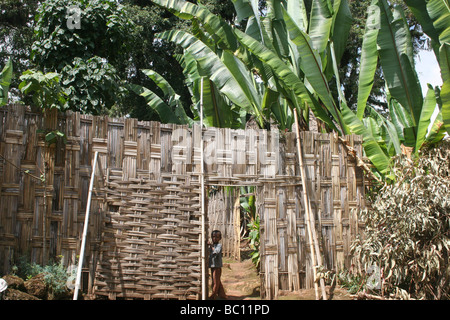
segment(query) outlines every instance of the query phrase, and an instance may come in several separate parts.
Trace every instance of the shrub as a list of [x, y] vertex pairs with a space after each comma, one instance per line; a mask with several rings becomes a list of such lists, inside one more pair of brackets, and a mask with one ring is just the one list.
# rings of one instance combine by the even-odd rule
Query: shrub
[[450, 266], [449, 262], [450, 232], [450, 141], [444, 141], [441, 145], [435, 148], [423, 151], [416, 159], [410, 160], [404, 157], [396, 158], [394, 164], [396, 177], [396, 181], [383, 187], [377, 195], [371, 207], [361, 212], [366, 228], [363, 239], [359, 237], [352, 245], [352, 254], [367, 268], [373, 265], [377, 266], [381, 272], [381, 294], [392, 294], [396, 291], [406, 291], [411, 297], [421, 299], [450, 299]]
[[43, 267], [35, 263], [31, 263], [27, 262], [26, 256], [22, 256], [24, 257], [19, 258], [18, 264], [13, 268], [14, 273], [26, 280], [28, 280], [38, 275], [42, 274], [45, 283], [50, 292], [54, 295], [57, 295], [63, 293], [67, 290], [67, 281], [71, 275], [63, 264], [61, 259], [59, 259], [59, 262], [54, 262], [47, 265]]
[[246, 239], [250, 240], [250, 248], [253, 250], [251, 254], [251, 258], [254, 265], [259, 269], [260, 265], [260, 221], [259, 216], [256, 216], [256, 218], [246, 225], [249, 227], [249, 235]]

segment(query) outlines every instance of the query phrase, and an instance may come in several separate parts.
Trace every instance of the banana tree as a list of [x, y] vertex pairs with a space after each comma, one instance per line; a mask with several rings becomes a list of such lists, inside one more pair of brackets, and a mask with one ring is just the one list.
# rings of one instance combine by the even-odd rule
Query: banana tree
[[[362, 51], [358, 96], [358, 109], [356, 115], [347, 105], [341, 89], [337, 68], [345, 46], [351, 19], [347, 1], [312, 0], [308, 5], [303, 0], [267, 0], [267, 12], [263, 15], [259, 14], [256, 0], [234, 0], [239, 22], [245, 18], [247, 22], [246, 29], [242, 31], [229, 25], [202, 6], [180, 0], [153, 0], [182, 18], [191, 20], [196, 27], [193, 34], [175, 30], [161, 34], [159, 38], [177, 43], [193, 58], [200, 74], [208, 79], [222, 95], [241, 110], [256, 116], [261, 127], [273, 118], [287, 128], [294, 108], [303, 116], [304, 123], [308, 122], [309, 109], [331, 129], [343, 134], [353, 133], [363, 135], [365, 153], [381, 174], [387, 174], [391, 155], [399, 153], [401, 143], [419, 149], [424, 142], [439, 139], [443, 133], [439, 121], [447, 122], [446, 96], [448, 89], [445, 81], [440, 93], [440, 98], [433, 100], [430, 90], [424, 100], [414, 67], [411, 39], [403, 11], [397, 6], [392, 12], [386, 0], [373, 0], [369, 10]], [[381, 64], [386, 83], [391, 113], [390, 119], [385, 119], [374, 110], [370, 111], [371, 119], [363, 119], [377, 63]], [[429, 16], [430, 24], [426, 27], [436, 31], [438, 41], [446, 40], [446, 28], [436, 12], [431, 10]], [[439, 46], [440, 59], [443, 78], [448, 78], [448, 43]], [[424, 129], [433, 111], [433, 103], [441, 106], [441, 112], [423, 140]], [[330, 82], [336, 81], [337, 95], [330, 90]]]
[[450, 6], [448, 0], [431, 0], [427, 1], [415, 0], [405, 0], [405, 2], [414, 14], [417, 19], [422, 26], [424, 31], [430, 38], [433, 49], [440, 66], [443, 84], [440, 90], [440, 99], [441, 103], [439, 104], [442, 120], [448, 133], [450, 134]]
[[[346, 129], [336, 100], [332, 95], [327, 83], [333, 74], [329, 72], [331, 65], [327, 63], [330, 55], [330, 43], [335, 42], [339, 58], [342, 54], [351, 21], [347, 1], [314, 0], [309, 13], [303, 1], [267, 1], [267, 12], [264, 16], [259, 14], [258, 1], [244, 0], [233, 0], [239, 20], [247, 19], [247, 25], [244, 32], [232, 27], [200, 5], [196, 5], [185, 1], [154, 0], [153, 2], [166, 8], [182, 18], [198, 21], [206, 32], [193, 35], [180, 31], [167, 32], [160, 35], [162, 39], [172, 41], [180, 45], [194, 56], [205, 75], [234, 103], [255, 116], [261, 126], [273, 117], [283, 129], [292, 126], [292, 109], [297, 108], [307, 124], [310, 109], [333, 130], [345, 133]], [[234, 80], [238, 80], [231, 92], [219, 85], [223, 77], [228, 85], [234, 84]], [[303, 59], [302, 55], [305, 51], [314, 62], [312, 69]], [[237, 92], [240, 99], [247, 98], [245, 103], [236, 99], [232, 94]], [[252, 72], [263, 85], [254, 90], [252, 87], [259, 85]], [[309, 42], [309, 49], [304, 49], [301, 42]], [[299, 28], [304, 39], [294, 34]], [[307, 32], [311, 32], [312, 37], [307, 36]], [[218, 76], [217, 69], [222, 71]], [[290, 30], [286, 27], [289, 22]], [[245, 66], [247, 72], [242, 71]], [[262, 100], [256, 96], [263, 96]]]
[[[373, 82], [374, 73], [378, 62], [380, 62], [386, 84], [387, 100], [389, 107], [389, 120], [372, 110], [368, 119], [364, 119], [366, 126], [388, 156], [392, 156], [392, 150], [395, 150], [394, 154], [401, 154], [398, 142], [417, 151], [426, 143], [433, 143], [440, 140], [444, 136], [442, 123], [444, 113], [439, 95], [440, 90], [429, 87], [427, 94], [424, 99], [414, 65], [412, 42], [405, 16], [401, 7], [394, 7], [393, 12], [386, 0], [373, 0], [369, 9], [361, 56], [361, 69], [359, 81], [357, 118], [362, 119]], [[416, 5], [414, 12], [419, 13], [425, 30], [429, 32], [433, 39], [439, 39], [439, 32], [433, 32], [431, 20], [427, 14], [422, 1], [407, 1], [408, 5]], [[433, 124], [429, 121], [437, 106], [441, 107], [440, 111]], [[383, 139], [381, 132], [388, 132], [391, 139]], [[374, 130], [374, 125], [379, 125], [378, 130]], [[395, 148], [391, 150], [392, 145], [395, 140]], [[396, 131], [397, 137], [393, 136]]]
[[[219, 78], [228, 77], [231, 84], [235, 78], [242, 78], [243, 66], [255, 74], [262, 89], [252, 91], [263, 96], [262, 104], [256, 99], [248, 99], [256, 95], [239, 94], [240, 99], [247, 98], [252, 109], [241, 103], [241, 107], [266, 121], [270, 118], [275, 119], [281, 127], [287, 127], [292, 124], [292, 110], [296, 109], [303, 117], [303, 122], [308, 123], [309, 110], [330, 129], [346, 135], [351, 132], [364, 135], [364, 146], [368, 157], [382, 174], [387, 171], [389, 159], [364, 125], [347, 106], [342, 93], [335, 97], [329, 87], [329, 81], [336, 79], [338, 92], [340, 88], [337, 66], [344, 49], [351, 21], [347, 0], [338, 1], [314, 0], [309, 11], [302, 0], [290, 1], [267, 1], [267, 13], [263, 16], [259, 15], [256, 1], [244, 0], [234, 1], [239, 19], [248, 19], [245, 31], [233, 28], [200, 6], [180, 0], [169, 1], [161, 0], [154, 1], [182, 18], [189, 19], [203, 26], [204, 32], [196, 31], [194, 35], [181, 31], [166, 32], [160, 35], [162, 39], [172, 41], [182, 46], [196, 61], [201, 72], [216, 85], [219, 90], [237, 105], [238, 100], [230, 95], [242, 85], [247, 84], [247, 93], [249, 84], [256, 83], [248, 71], [246, 81], [240, 81], [232, 88], [238, 88], [229, 93], [220, 84]], [[241, 67], [233, 69], [225, 63], [227, 58]], [[253, 104], [249, 101], [258, 101]]]

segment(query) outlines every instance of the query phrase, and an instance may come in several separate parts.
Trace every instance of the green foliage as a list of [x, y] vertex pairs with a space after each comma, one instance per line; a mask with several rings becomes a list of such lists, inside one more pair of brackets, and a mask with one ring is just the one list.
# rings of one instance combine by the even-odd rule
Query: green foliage
[[13, 67], [12, 62], [10, 59], [5, 65], [1, 73], [0, 74], [0, 107], [7, 104], [8, 102], [8, 97], [9, 87], [10, 87], [13, 74]]
[[[256, 191], [254, 186], [248, 186], [244, 187], [240, 187], [240, 191], [241, 195], [240, 200], [240, 205], [243, 210], [250, 220], [255, 220], [256, 218], [256, 204], [255, 202], [256, 198], [254, 194], [252, 194]], [[248, 194], [246, 193], [250, 193], [250, 195], [246, 196], [242, 196]]]
[[71, 64], [65, 66], [61, 72], [61, 85], [65, 93], [69, 98], [67, 102], [67, 107], [72, 110], [95, 115], [100, 114], [104, 114], [122, 99], [125, 93], [125, 89], [122, 85], [115, 68], [104, 59], [98, 56], [94, 56], [86, 60], [78, 57], [74, 58]]
[[62, 132], [58, 130], [52, 130], [49, 129], [45, 130], [37, 130], [37, 133], [43, 133], [45, 136], [45, 141], [47, 144], [49, 146], [57, 143], [58, 140], [61, 140], [64, 144], [67, 143], [67, 139], [66, 135]]
[[[394, 180], [395, 176], [390, 169], [390, 163], [385, 159], [402, 153], [402, 145], [413, 149], [416, 154], [423, 146], [438, 143], [444, 136], [445, 130], [444, 126], [447, 108], [443, 107], [443, 97], [441, 91], [430, 86], [424, 98], [414, 66], [413, 54], [414, 50], [410, 29], [403, 7], [397, 5], [392, 8], [387, 0], [372, 0], [371, 4], [368, 9], [367, 23], [362, 46], [361, 61], [361, 70], [359, 76], [357, 117], [362, 120], [364, 126], [360, 126], [351, 112], [345, 112], [353, 133], [363, 134], [365, 143], [365, 153], [383, 176]], [[384, 115], [369, 104], [368, 100], [374, 85], [373, 79], [380, 65], [386, 84], [386, 94], [385, 99], [389, 108], [389, 116]], [[406, 1], [423, 25], [426, 32], [433, 36], [433, 30], [426, 6], [416, 1]], [[431, 117], [438, 105], [440, 112], [432, 124]], [[427, 130], [431, 124], [431, 131]], [[445, 84], [443, 88], [445, 93]]]
[[[361, 54], [357, 106], [357, 114], [348, 106], [340, 77], [349, 75], [340, 73], [338, 67], [346, 52], [345, 47], [352, 20], [349, 3], [345, 0], [332, 2], [325, 0], [309, 1], [266, 1], [265, 13], [259, 11], [258, 1], [234, 1], [238, 24], [245, 22], [243, 30], [234, 27], [202, 6], [180, 0], [152, 0], [157, 4], [192, 22], [193, 28], [191, 32], [175, 30], [158, 34], [162, 40], [174, 42], [183, 48], [185, 55], [196, 62], [185, 64], [191, 66], [187, 78], [196, 72], [209, 80], [226, 99], [213, 100], [213, 108], [206, 108], [209, 116], [214, 116], [214, 126], [229, 126], [230, 121], [224, 121], [216, 115], [225, 114], [226, 106], [222, 102], [233, 104], [256, 119], [260, 127], [269, 127], [268, 123], [275, 123], [281, 129], [290, 129], [293, 109], [297, 109], [303, 128], [308, 126], [310, 109], [325, 125], [327, 130], [334, 130], [341, 134], [355, 133], [363, 135], [365, 155], [372, 163], [381, 177], [392, 177], [389, 158], [402, 152], [401, 145], [416, 147], [416, 152], [425, 144], [438, 142], [443, 136], [443, 124], [448, 123], [448, 108], [444, 107], [448, 91], [445, 82], [441, 95], [439, 89], [423, 98], [414, 65], [414, 44], [404, 9], [399, 4], [392, 7], [387, 0], [373, 0], [368, 8], [367, 26], [365, 31]], [[447, 25], [440, 20], [445, 13], [437, 13], [441, 1], [436, 1], [426, 6], [437, 34], [442, 33], [438, 39], [445, 39]], [[379, 96], [380, 85], [374, 81], [382, 70], [386, 86], [383, 104], [389, 105], [391, 113], [390, 118], [375, 108], [374, 97]], [[429, 134], [427, 130], [434, 108], [440, 102], [441, 111]], [[444, 79], [448, 72], [445, 64], [447, 51], [445, 45], [440, 50]], [[347, 81], [357, 83], [354, 78]]]
[[351, 294], [355, 294], [361, 290], [366, 288], [367, 278], [365, 275], [362, 275], [358, 273], [352, 273], [352, 272], [348, 270], [344, 270], [337, 274], [339, 283], [340, 286], [344, 288]]
[[179, 95], [174, 90], [168, 82], [159, 74], [152, 70], [145, 69], [143, 71], [147, 76], [153, 80], [163, 93], [163, 98], [147, 88], [139, 85], [133, 84], [129, 85], [130, 88], [145, 99], [149, 107], [156, 112], [163, 123], [192, 124], [193, 120], [189, 118], [186, 114]]
[[55, 295], [65, 292], [67, 289], [67, 280], [72, 276], [75, 271], [69, 272], [67, 268], [62, 264], [62, 258], [58, 263], [57, 261], [49, 264], [45, 266], [41, 266], [35, 263], [28, 263], [29, 258], [25, 255], [19, 258], [17, 264], [13, 266], [12, 271], [18, 276], [26, 280], [28, 280], [40, 274], [43, 274], [45, 283], [50, 291]]
[[60, 74], [53, 72], [43, 74], [42, 71], [30, 70], [26, 70], [20, 77], [21, 82], [18, 88], [25, 94], [30, 94], [35, 107], [44, 110], [49, 110], [55, 108], [59, 110], [64, 110], [66, 106], [67, 97], [60, 85]]
[[105, 0], [85, 0], [81, 1], [69, 0], [48, 0], [41, 3], [36, 16], [35, 35], [31, 57], [39, 69], [55, 71], [59, 73], [61, 80], [60, 84], [68, 98], [66, 107], [72, 110], [92, 114], [107, 114], [109, 110], [121, 102], [126, 91], [122, 86], [122, 81], [115, 66], [124, 67], [123, 61], [127, 61], [127, 52], [131, 33], [134, 27], [123, 7], [115, 1]]
[[[34, 109], [41, 111], [45, 114], [53, 109], [60, 111], [64, 111], [67, 107], [67, 95], [61, 87], [60, 84], [60, 75], [57, 73], [51, 72], [44, 74], [40, 71], [32, 70], [28, 70], [19, 78], [23, 81], [19, 84], [19, 89], [26, 95], [32, 96], [31, 97]], [[54, 128], [46, 128], [38, 131], [38, 133], [44, 133], [47, 145], [51, 145], [56, 143], [59, 138], [66, 144], [66, 138], [65, 134]]]
[[450, 142], [446, 141], [437, 147], [421, 152], [419, 157], [411, 161], [404, 157], [396, 157], [394, 171], [397, 180], [393, 183], [385, 185], [378, 193], [370, 208], [361, 212], [366, 227], [364, 239], [357, 239], [352, 245], [352, 252], [355, 258], [359, 260], [366, 269], [374, 264], [380, 268], [382, 275], [382, 294], [392, 294], [398, 289], [405, 290], [411, 297], [430, 299], [448, 299], [450, 295], [450, 259], [450, 169], [448, 165], [450, 161]]
[[259, 216], [255, 216], [257, 217], [247, 225], [249, 229], [249, 234], [247, 238], [246, 239], [250, 240], [250, 248], [253, 250], [251, 256], [252, 261], [255, 266], [259, 268], [260, 262], [260, 221]]
[[[128, 35], [133, 27], [122, 6], [115, 1], [107, 0], [47, 0], [41, 3], [36, 16], [35, 35], [35, 41], [32, 46], [32, 59], [38, 66], [52, 70], [61, 71], [66, 65], [70, 65], [75, 57], [86, 59], [97, 56], [107, 59], [110, 63], [114, 64], [120, 61], [129, 44]], [[71, 12], [69, 8], [79, 8], [79, 26], [75, 25], [78, 20], [78, 11]]]
[[61, 293], [65, 291], [67, 287], [66, 286], [67, 281], [70, 275], [67, 271], [66, 267], [60, 262], [58, 263], [54, 263], [46, 266], [42, 269], [41, 273], [43, 273], [45, 282], [51, 291], [55, 294]]
[[[1, 0], [0, 5], [0, 66], [11, 60], [14, 66], [14, 73], [19, 74], [33, 67], [30, 61], [30, 51], [33, 38], [34, 15], [39, 4], [37, 0]], [[10, 96], [14, 102], [20, 98], [21, 94], [17, 87], [19, 84], [19, 77], [15, 76], [12, 80], [10, 90]]]

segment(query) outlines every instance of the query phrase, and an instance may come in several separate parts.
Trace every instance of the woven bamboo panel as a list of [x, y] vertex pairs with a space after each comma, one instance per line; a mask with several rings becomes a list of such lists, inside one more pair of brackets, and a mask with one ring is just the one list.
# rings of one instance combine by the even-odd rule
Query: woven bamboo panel
[[239, 191], [236, 187], [226, 188], [221, 187], [219, 188], [213, 188], [209, 189], [208, 206], [208, 220], [207, 237], [210, 238], [213, 230], [220, 230], [222, 235], [222, 240], [221, 240], [223, 255], [227, 257], [230, 257], [236, 260], [240, 260], [240, 242], [241, 238], [240, 233], [240, 198]]
[[[325, 269], [338, 271], [351, 266], [350, 245], [357, 234], [361, 233], [364, 224], [355, 216], [357, 209], [365, 206], [364, 199], [364, 178], [362, 170], [357, 167], [354, 160], [347, 155], [342, 145], [334, 135], [309, 132], [301, 132], [302, 149], [307, 175], [307, 186], [320, 243], [320, 247]], [[283, 183], [266, 183], [258, 188], [258, 209], [261, 219], [261, 280], [262, 296], [268, 299], [275, 298], [279, 290], [294, 290], [313, 287], [314, 281], [309, 250], [309, 240], [307, 236], [301, 180], [287, 180]], [[285, 165], [281, 166], [281, 175], [300, 176], [298, 163], [295, 158], [296, 152], [295, 134], [288, 133], [281, 143], [280, 149], [284, 154]], [[357, 136], [344, 137], [358, 154], [362, 156], [362, 139]]]
[[106, 188], [108, 210], [100, 250], [100, 257], [94, 284], [94, 294], [107, 296], [111, 299], [197, 299], [200, 292], [200, 236], [201, 231], [199, 199], [199, 181], [188, 177], [165, 175], [159, 181], [142, 178], [125, 181], [121, 180], [121, 172], [117, 178], [111, 176]]

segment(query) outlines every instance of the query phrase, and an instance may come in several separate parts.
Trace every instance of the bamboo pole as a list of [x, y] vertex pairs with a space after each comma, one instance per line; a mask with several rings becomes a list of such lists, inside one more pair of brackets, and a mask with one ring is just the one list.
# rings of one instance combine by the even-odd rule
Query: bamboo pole
[[[312, 265], [314, 280], [314, 285], [316, 297], [316, 300], [319, 300], [319, 296], [317, 280], [317, 266], [322, 264], [322, 260], [320, 254], [320, 249], [318, 243], [315, 227], [314, 217], [312, 213], [310, 201], [308, 194], [308, 191], [306, 179], [306, 175], [301, 148], [300, 130], [299, 125], [297, 111], [298, 110], [294, 109], [295, 122], [296, 126], [296, 132], [297, 144], [298, 152], [299, 164], [301, 175], [304, 203], [305, 205], [305, 217], [308, 233], [310, 245], [310, 251], [311, 255]], [[327, 300], [326, 293], [323, 278], [320, 279], [322, 295], [324, 300]]]
[[202, 300], [206, 300], [206, 286], [207, 282], [206, 277], [206, 249], [205, 220], [205, 203], [204, 196], [205, 198], [204, 181], [204, 161], [203, 138], [203, 76], [201, 79], [200, 111], [200, 121], [201, 139], [200, 143], [201, 161], [201, 175], [200, 173], [201, 181], [201, 264], [202, 270], [201, 274], [202, 278]]
[[92, 170], [89, 188], [88, 197], [86, 208], [85, 219], [82, 240], [81, 249], [79, 257], [79, 260], [76, 281], [74, 291], [73, 301], [78, 299], [78, 293], [80, 286], [82, 269], [84, 257], [86, 241], [87, 234], [89, 221], [90, 205], [91, 205], [92, 193], [94, 181], [96, 167], [97, 165], [98, 151], [95, 151], [94, 162], [92, 166]]
[[[318, 238], [315, 227], [315, 220], [314, 216], [312, 212], [310, 201], [308, 196], [308, 204], [309, 209], [308, 209], [310, 217], [310, 224], [312, 227], [312, 234], [314, 242], [315, 250], [317, 261], [317, 266], [322, 266], [323, 264], [322, 255], [321, 257], [320, 251]], [[320, 282], [323, 300], [327, 300], [327, 298], [324, 280], [325, 279], [321, 278], [319, 280]], [[317, 278], [315, 278], [315, 281], [317, 281]]]

